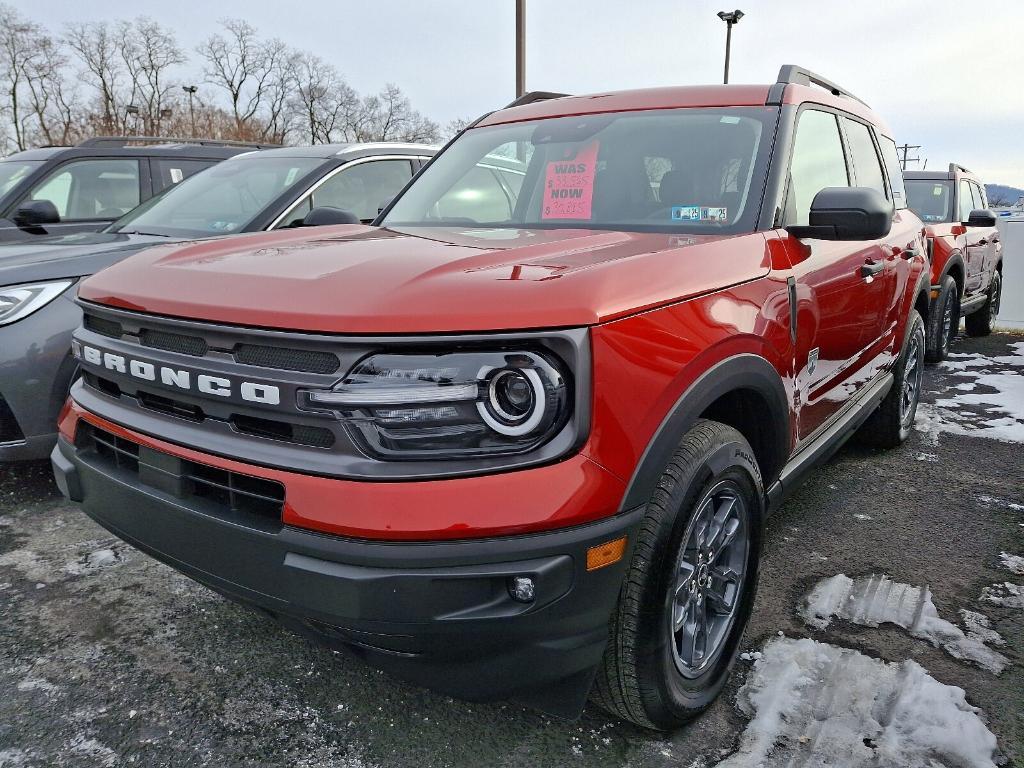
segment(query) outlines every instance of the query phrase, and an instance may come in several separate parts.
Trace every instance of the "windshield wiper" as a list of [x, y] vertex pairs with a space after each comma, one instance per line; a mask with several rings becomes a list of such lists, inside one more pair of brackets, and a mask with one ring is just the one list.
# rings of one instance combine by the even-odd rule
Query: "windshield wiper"
[[138, 235], [147, 236], [151, 236], [167, 238], [172, 236], [158, 233], [139, 231], [141, 230], [119, 230], [113, 233], [115, 234]]

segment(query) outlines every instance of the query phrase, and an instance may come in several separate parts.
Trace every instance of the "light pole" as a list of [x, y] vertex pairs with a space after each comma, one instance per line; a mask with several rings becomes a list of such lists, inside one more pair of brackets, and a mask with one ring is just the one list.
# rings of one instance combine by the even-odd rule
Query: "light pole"
[[526, 90], [525, 85], [525, 30], [526, 8], [526, 0], [516, 0], [516, 97], [518, 98], [525, 94]]
[[198, 90], [198, 86], [194, 85], [181, 86], [185, 92], [188, 93], [191, 130], [190, 138], [195, 138], [195, 130], [196, 132], [194, 109], [194, 95]]
[[724, 75], [723, 83], [728, 84], [729, 80], [729, 71], [731, 44], [731, 34], [732, 28], [745, 14], [738, 9], [730, 12], [722, 11], [717, 14], [719, 18], [726, 22], [727, 26], [727, 33], [725, 54]]

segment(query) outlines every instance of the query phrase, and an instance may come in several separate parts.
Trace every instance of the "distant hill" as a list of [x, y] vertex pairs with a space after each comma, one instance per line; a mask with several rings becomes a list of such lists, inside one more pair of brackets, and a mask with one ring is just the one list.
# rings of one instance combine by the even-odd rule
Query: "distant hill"
[[1024, 189], [1017, 188], [998, 184], [986, 184], [986, 190], [989, 201], [992, 206], [1009, 206], [1014, 204], [1022, 197], [1024, 197]]

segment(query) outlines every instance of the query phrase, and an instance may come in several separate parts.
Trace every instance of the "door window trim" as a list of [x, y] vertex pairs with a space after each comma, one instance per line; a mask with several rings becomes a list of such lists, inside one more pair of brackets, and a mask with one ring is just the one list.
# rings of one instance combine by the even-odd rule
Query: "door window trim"
[[410, 179], [418, 172], [413, 169], [413, 162], [418, 156], [402, 155], [374, 155], [365, 157], [358, 158], [345, 162], [333, 169], [309, 186], [306, 190], [299, 194], [295, 201], [281, 214], [272, 221], [270, 225], [264, 227], [262, 231], [272, 231], [278, 228], [279, 224], [286, 219], [310, 196], [322, 185], [339, 173], [354, 166], [376, 161], [387, 160], [392, 161], [396, 160], [407, 161], [410, 169]]
[[831, 114], [835, 119], [838, 133], [846, 167], [847, 186], [851, 186], [851, 181], [853, 177], [852, 158], [847, 139], [840, 120], [839, 116], [851, 116], [847, 112], [814, 102], [804, 102], [799, 107], [794, 117], [792, 134], [788, 150], [788, 155], [786, 163], [786, 181], [783, 188], [781, 199], [776, 202], [781, 212], [781, 224], [773, 229], [784, 229], [787, 224], [785, 220], [786, 205], [792, 180], [792, 166], [799, 129], [799, 121], [805, 111], [817, 111]]
[[[137, 164], [137, 181], [139, 201], [135, 207], [152, 198], [151, 187], [151, 176], [148, 157], [116, 155], [79, 155], [60, 160], [48, 169], [44, 165], [37, 181], [32, 181], [9, 208], [9, 214], [13, 215], [19, 207], [29, 200], [28, 196], [36, 189], [60, 173], [66, 166], [76, 163], [103, 161], [131, 161]], [[96, 224], [115, 221], [119, 218], [62, 218], [56, 224], [46, 225], [54, 227], [67, 224]]]

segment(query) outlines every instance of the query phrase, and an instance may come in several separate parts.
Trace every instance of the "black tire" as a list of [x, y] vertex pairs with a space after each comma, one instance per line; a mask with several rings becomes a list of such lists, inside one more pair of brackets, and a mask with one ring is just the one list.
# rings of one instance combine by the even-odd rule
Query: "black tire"
[[863, 443], [882, 448], [895, 448], [905, 441], [913, 428], [914, 420], [921, 390], [926, 343], [923, 319], [918, 312], [912, 309], [908, 320], [904, 343], [899, 357], [893, 369], [894, 379], [891, 389], [877, 409], [859, 430], [858, 439]]
[[994, 328], [996, 319], [998, 315], [1001, 299], [1001, 275], [997, 270], [992, 277], [992, 281], [989, 288], [987, 301], [981, 308], [966, 316], [965, 321], [966, 332], [973, 337], [978, 337], [990, 335]]
[[932, 364], [940, 362], [946, 358], [951, 344], [959, 332], [960, 314], [960, 302], [959, 289], [953, 277], [946, 275], [943, 280], [928, 321], [926, 363]]
[[[609, 642], [591, 694], [595, 703], [612, 714], [643, 727], [665, 730], [676, 728], [703, 713], [722, 691], [734, 661], [755, 598], [764, 513], [762, 480], [750, 446], [737, 430], [717, 422], [701, 420], [685, 435], [664, 470], [650, 501], [637, 535], [632, 560], [611, 620]], [[704, 656], [688, 677], [682, 670], [677, 633], [688, 631], [686, 620], [677, 629], [674, 620], [699, 609], [705, 617]], [[685, 591], [679, 587], [682, 560], [687, 559], [688, 546], [700, 533], [709, 534], [709, 546], [721, 547], [688, 581]], [[723, 607], [712, 593], [712, 581], [723, 585], [730, 577], [735, 585], [729, 617], [714, 628], [713, 622], [723, 618], [716, 609]], [[743, 559], [743, 570], [723, 578], [722, 556], [731, 564]], [[734, 494], [728, 519], [717, 494]], [[736, 527], [716, 523], [721, 519], [731, 524], [735, 512]], [[690, 647], [696, 657], [696, 639]], [[680, 595], [689, 597], [677, 604]]]

